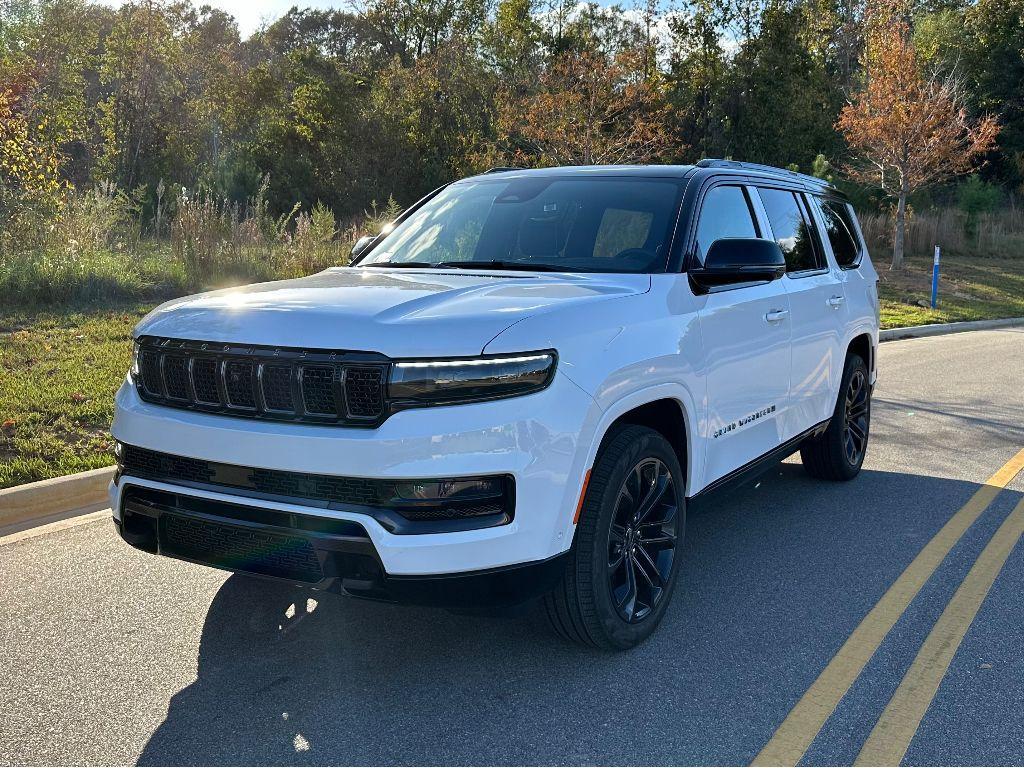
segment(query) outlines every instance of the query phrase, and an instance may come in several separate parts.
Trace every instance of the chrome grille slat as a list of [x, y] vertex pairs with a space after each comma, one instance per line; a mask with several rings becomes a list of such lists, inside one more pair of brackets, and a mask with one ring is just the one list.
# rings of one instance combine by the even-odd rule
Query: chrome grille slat
[[[171, 407], [213, 412], [231, 416], [373, 427], [387, 416], [384, 394], [389, 360], [379, 354], [240, 346], [148, 337], [142, 337], [140, 343], [140, 372], [136, 383], [139, 394], [145, 400]], [[346, 383], [351, 378], [351, 392]]]

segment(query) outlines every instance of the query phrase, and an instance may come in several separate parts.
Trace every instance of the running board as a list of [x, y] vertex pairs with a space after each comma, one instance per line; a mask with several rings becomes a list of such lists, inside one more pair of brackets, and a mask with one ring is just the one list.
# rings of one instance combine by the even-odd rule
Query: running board
[[734, 487], [749, 482], [797, 451], [801, 442], [808, 438], [820, 436], [829, 427], [830, 419], [826, 419], [785, 442], [768, 452], [709, 484], [692, 496], [687, 497], [689, 501], [698, 501], [717, 491], [727, 487]]

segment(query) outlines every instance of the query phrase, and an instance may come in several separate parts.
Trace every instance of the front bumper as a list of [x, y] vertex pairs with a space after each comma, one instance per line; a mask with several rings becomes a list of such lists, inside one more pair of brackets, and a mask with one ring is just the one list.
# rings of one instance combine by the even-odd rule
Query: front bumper
[[490, 607], [516, 605], [545, 593], [556, 584], [564, 566], [564, 554], [544, 561], [481, 572], [430, 576], [393, 576], [385, 572], [369, 535], [356, 523], [273, 511], [168, 492], [126, 486], [119, 518], [113, 520], [121, 537], [132, 546], [143, 551], [236, 572], [279, 579], [309, 587], [373, 600], [450, 607]]
[[[179, 497], [331, 522], [357, 524], [363, 530], [391, 594], [399, 594], [396, 579], [482, 574], [521, 565], [545, 563], [570, 549], [574, 528], [572, 519], [600, 409], [591, 398], [559, 373], [547, 390], [527, 396], [478, 404], [411, 410], [396, 414], [376, 430], [328, 426], [262, 422], [161, 407], [144, 402], [129, 383], [118, 392], [112, 433], [118, 441], [163, 453], [247, 467], [296, 472], [387, 479], [511, 474], [515, 481], [515, 512], [510, 523], [479, 529], [411, 535], [394, 534], [363, 510], [340, 508], [327, 509], [296, 503], [250, 498], [218, 490], [196, 489], [125, 474], [111, 485], [111, 507], [123, 533], [127, 529], [124, 518], [129, 488], [168, 493]], [[344, 575], [331, 584], [317, 586], [357, 593], [343, 585]]]

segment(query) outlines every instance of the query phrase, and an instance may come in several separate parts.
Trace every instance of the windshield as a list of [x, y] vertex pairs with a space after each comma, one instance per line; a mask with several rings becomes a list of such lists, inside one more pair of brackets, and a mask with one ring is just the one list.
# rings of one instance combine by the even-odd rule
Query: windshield
[[509, 180], [487, 179], [455, 183], [441, 191], [386, 236], [358, 266], [423, 266], [499, 268], [505, 269], [647, 273], [664, 269], [680, 191], [675, 181], [608, 177], [579, 179], [543, 177], [528, 177]]

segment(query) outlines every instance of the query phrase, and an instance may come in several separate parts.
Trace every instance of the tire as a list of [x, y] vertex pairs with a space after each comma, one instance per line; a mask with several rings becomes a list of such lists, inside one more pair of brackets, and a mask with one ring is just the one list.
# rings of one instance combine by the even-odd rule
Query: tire
[[[557, 633], [570, 641], [607, 650], [631, 649], [649, 636], [659, 624], [669, 604], [678, 574], [685, 521], [685, 481], [675, 451], [661, 434], [646, 427], [625, 425], [610, 432], [599, 452], [591, 472], [573, 546], [560, 584], [543, 599], [548, 619]], [[657, 503], [635, 510], [634, 496], [650, 502], [649, 492], [661, 488]]]
[[813, 477], [826, 480], [845, 481], [853, 479], [859, 473], [867, 450], [870, 427], [871, 395], [866, 364], [860, 356], [854, 353], [848, 353], [835, 408], [828, 427], [821, 435], [805, 440], [800, 447], [801, 458], [806, 471]]

